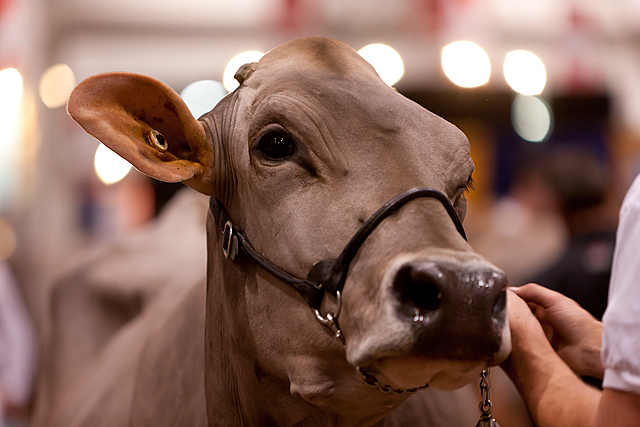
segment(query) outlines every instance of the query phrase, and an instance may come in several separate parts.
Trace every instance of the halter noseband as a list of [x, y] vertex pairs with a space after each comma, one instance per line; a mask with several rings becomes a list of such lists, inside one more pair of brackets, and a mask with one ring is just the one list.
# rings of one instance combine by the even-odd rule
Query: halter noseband
[[223, 236], [223, 253], [225, 258], [233, 260], [239, 255], [245, 255], [252, 259], [256, 264], [279, 280], [293, 287], [305, 300], [312, 309], [319, 310], [325, 291], [338, 298], [345, 284], [351, 262], [366, 239], [377, 226], [385, 219], [396, 212], [407, 203], [418, 198], [435, 198], [441, 202], [454, 224], [458, 232], [466, 239], [465, 231], [449, 199], [442, 192], [428, 188], [414, 188], [399, 195], [386, 203], [368, 219], [352, 237], [338, 257], [334, 260], [324, 260], [317, 263], [311, 268], [306, 279], [301, 279], [292, 275], [275, 265], [255, 250], [253, 246], [242, 230], [235, 227], [226, 210], [220, 201], [212, 197], [210, 201], [210, 208], [217, 225]]
[[[324, 260], [317, 263], [310, 269], [306, 280], [296, 277], [275, 265], [259, 253], [255, 249], [242, 230], [235, 227], [222, 203], [214, 197], [210, 198], [210, 208], [218, 228], [222, 233], [222, 250], [225, 258], [233, 260], [239, 255], [247, 256], [263, 269], [278, 279], [294, 288], [314, 311], [318, 321], [329, 328], [342, 344], [346, 343], [338, 322], [342, 302], [341, 295], [348, 273], [351, 262], [366, 239], [382, 221], [399, 210], [403, 206], [416, 198], [434, 198], [441, 202], [459, 232], [465, 240], [467, 239], [463, 226], [450, 201], [442, 192], [428, 188], [414, 188], [399, 195], [387, 202], [370, 217], [351, 238], [343, 250], [335, 260]], [[410, 389], [398, 389], [381, 383], [371, 374], [358, 366], [358, 372], [366, 383], [386, 393], [392, 392], [398, 394], [411, 393], [426, 387], [426, 385]], [[336, 311], [323, 316], [319, 311], [325, 291], [336, 297]]]

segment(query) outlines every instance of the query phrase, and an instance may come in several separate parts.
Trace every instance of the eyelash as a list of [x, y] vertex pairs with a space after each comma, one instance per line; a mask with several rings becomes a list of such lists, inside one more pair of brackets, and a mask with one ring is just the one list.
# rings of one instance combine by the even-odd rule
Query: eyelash
[[474, 177], [470, 177], [467, 182], [465, 186], [464, 191], [468, 193], [469, 192], [475, 189], [475, 182], [473, 178]]

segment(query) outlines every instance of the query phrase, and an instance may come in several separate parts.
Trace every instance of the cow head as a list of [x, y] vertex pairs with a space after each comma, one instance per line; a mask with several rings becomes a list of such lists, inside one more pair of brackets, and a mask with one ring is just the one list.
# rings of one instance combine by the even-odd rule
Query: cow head
[[[291, 41], [270, 51], [259, 62], [245, 65], [235, 75], [241, 86], [197, 121], [176, 93], [167, 86], [149, 77], [120, 73], [96, 76], [83, 81], [71, 96], [67, 110], [88, 131], [143, 172], [163, 181], [184, 183], [221, 201], [236, 226], [250, 239], [257, 252], [288, 273], [303, 278], [318, 261], [335, 258], [356, 231], [384, 202], [415, 187], [430, 187], [444, 194], [462, 220], [466, 210], [465, 194], [474, 168], [466, 137], [457, 128], [409, 100], [382, 82], [373, 68], [351, 48], [334, 40], [314, 38]], [[426, 384], [441, 389], [457, 388], [476, 378], [484, 367], [501, 362], [511, 349], [505, 309], [506, 280], [503, 273], [471, 250], [440, 201], [421, 197], [408, 203], [379, 224], [363, 243], [350, 266], [341, 299], [340, 327], [345, 339], [344, 347], [317, 321], [314, 313], [294, 290], [244, 257], [226, 261], [221, 252], [223, 234], [213, 219], [208, 222], [209, 254], [207, 309], [207, 390], [215, 393], [215, 375], [228, 382], [249, 375], [248, 389], [271, 381], [265, 390], [283, 388], [317, 406], [325, 406], [334, 412], [355, 413], [354, 393], [375, 400], [381, 391], [367, 386], [356, 374], [356, 366], [391, 387], [405, 390]], [[325, 295], [320, 313], [336, 311], [336, 299]], [[378, 412], [389, 412], [400, 400], [392, 395]], [[215, 406], [227, 399], [217, 396]], [[235, 394], [247, 392], [238, 386]]]

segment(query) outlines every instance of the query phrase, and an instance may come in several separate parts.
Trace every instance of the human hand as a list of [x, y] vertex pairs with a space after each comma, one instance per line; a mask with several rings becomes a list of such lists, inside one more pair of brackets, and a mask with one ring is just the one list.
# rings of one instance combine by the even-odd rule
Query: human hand
[[547, 338], [558, 355], [577, 375], [587, 375], [598, 378], [603, 378], [604, 371], [601, 361], [600, 354], [602, 339], [602, 324], [574, 301], [557, 292], [536, 284], [528, 284], [521, 287], [512, 287], [511, 290], [527, 302], [531, 310], [542, 326]]
[[510, 287], [507, 293], [507, 305], [512, 351], [511, 355], [506, 361], [501, 364], [501, 368], [508, 374], [512, 381], [517, 382], [516, 377], [527, 369], [522, 369], [520, 361], [527, 361], [531, 359], [533, 354], [539, 355], [540, 352], [557, 358], [557, 356], [549, 343], [541, 324], [533, 314], [527, 303], [514, 292], [510, 292], [515, 288]]

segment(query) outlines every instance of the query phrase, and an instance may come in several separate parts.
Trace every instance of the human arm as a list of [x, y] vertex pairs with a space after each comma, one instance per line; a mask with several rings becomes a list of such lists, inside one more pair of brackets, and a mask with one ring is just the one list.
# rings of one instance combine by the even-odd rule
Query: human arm
[[596, 427], [607, 427], [611, 426], [622, 427], [635, 427], [640, 426], [640, 395], [635, 393], [605, 388], [603, 392], [599, 407]]
[[[510, 292], [508, 298], [508, 308], [513, 350], [511, 356], [502, 366], [518, 389], [536, 426], [541, 427], [571, 426], [592, 427], [640, 427], [640, 395], [635, 393], [606, 388], [602, 392], [583, 383], [560, 358], [555, 352], [546, 338], [541, 325], [523, 300]], [[546, 305], [556, 309], [548, 311], [555, 314], [546, 316], [547, 321], [560, 322], [556, 327], [563, 331], [564, 341], [575, 344], [564, 345], [565, 354], [577, 354], [583, 357], [568, 357], [581, 363], [593, 356], [592, 351], [581, 348], [580, 341], [590, 341], [586, 347], [598, 346], [598, 341], [588, 329], [588, 325], [597, 327], [599, 323], [592, 318], [581, 315], [582, 308], [569, 304], [570, 300], [563, 296], [556, 298], [550, 294], [556, 304]], [[528, 298], [539, 299], [533, 294], [539, 291], [538, 287], [527, 285], [524, 293], [517, 291]], [[572, 324], [572, 328], [562, 325], [562, 321]], [[540, 316], [540, 306], [534, 307]], [[542, 293], [554, 292], [542, 289]], [[588, 365], [594, 365], [592, 359]], [[575, 335], [571, 337], [572, 330]]]
[[528, 284], [521, 287], [511, 289], [525, 301], [542, 326], [547, 338], [558, 355], [577, 375], [587, 375], [602, 379], [604, 374], [604, 370], [601, 359], [602, 335], [602, 324], [574, 301], [559, 293], [535, 284]]
[[540, 427], [595, 427], [596, 418], [601, 392], [583, 383], [569, 367], [558, 356], [547, 339], [541, 325], [531, 311], [526, 303], [513, 292], [508, 292], [508, 307], [512, 344], [512, 354], [502, 366], [514, 383], [522, 397], [535, 424]]
[[[564, 310], [551, 310], [544, 307], [545, 302], [539, 300], [535, 294], [546, 293], [536, 286], [528, 285], [515, 292], [532, 302], [533, 308], [549, 332], [550, 319], [556, 318], [549, 313], [570, 314], [571, 321], [561, 320], [556, 324], [582, 333], [583, 339], [564, 341], [578, 344], [563, 346], [567, 351], [580, 347], [580, 343], [590, 342], [589, 346], [595, 348], [601, 345], [606, 368], [602, 393], [592, 389], [589, 393], [584, 392], [586, 385], [578, 386], [574, 380], [569, 380], [571, 386], [564, 390], [564, 396], [558, 396], [566, 410], [575, 411], [575, 417], [569, 423], [561, 418], [555, 424], [553, 408], [544, 407], [547, 401], [538, 389], [544, 389], [548, 384], [550, 374], [535, 376], [540, 371], [544, 371], [544, 364], [551, 363], [557, 367], [546, 351], [539, 348], [540, 338], [536, 331], [534, 319], [523, 302], [509, 293], [509, 314], [513, 339], [513, 354], [504, 366], [517, 386], [539, 427], [562, 425], [581, 425], [603, 427], [623, 427], [640, 426], [640, 399], [638, 354], [640, 349], [640, 299], [640, 268], [637, 243], [640, 236], [640, 176], [635, 180], [627, 194], [621, 210], [613, 263], [608, 308], [603, 318], [604, 328], [584, 316], [563, 298], [553, 296], [554, 303], [546, 307], [562, 306]], [[584, 367], [584, 354], [592, 354], [586, 359], [593, 368], [594, 351], [578, 352], [581, 357], [567, 359], [573, 364]], [[594, 328], [594, 333], [604, 332], [604, 338], [599, 345], [593, 335], [589, 335], [589, 324]], [[589, 417], [586, 422], [576, 421], [585, 415]], [[588, 404], [575, 404], [581, 399]], [[555, 337], [571, 337], [565, 333]], [[590, 418], [595, 409], [595, 417]], [[538, 357], [541, 353], [546, 356]]]

